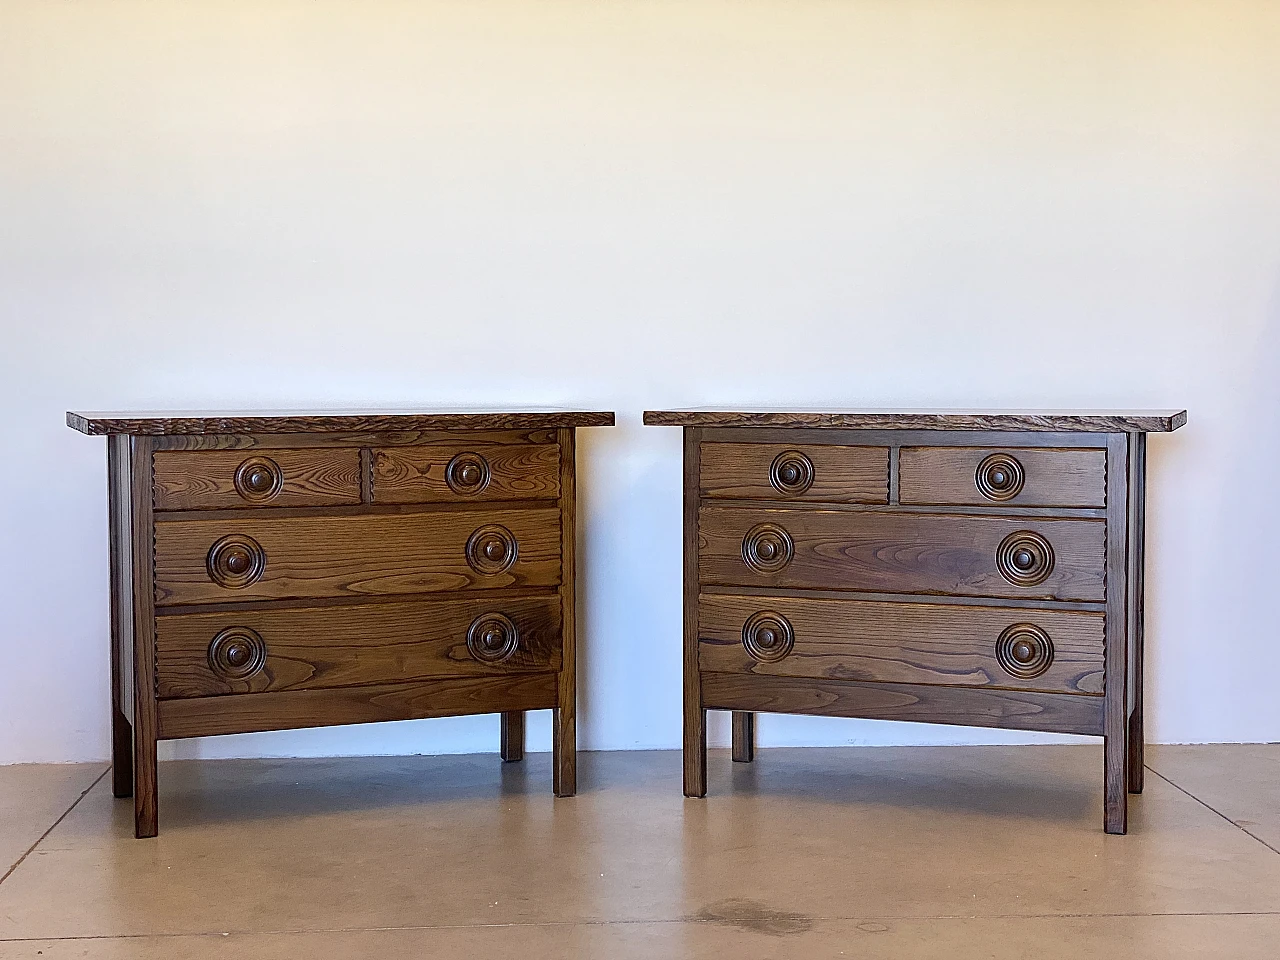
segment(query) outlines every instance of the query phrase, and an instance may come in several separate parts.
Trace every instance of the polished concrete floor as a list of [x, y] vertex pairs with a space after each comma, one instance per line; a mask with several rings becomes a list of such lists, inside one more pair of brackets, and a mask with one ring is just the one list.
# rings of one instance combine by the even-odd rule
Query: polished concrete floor
[[161, 765], [160, 837], [134, 841], [129, 801], [113, 801], [103, 765], [0, 767], [0, 957], [7, 958], [520, 958], [948, 958], [1268, 958], [1280, 957], [1280, 746], [1151, 747], [1146, 792], [1132, 802], [1128, 837], [1101, 833], [1101, 747], [987, 747], [764, 750], [753, 765], [731, 764], [726, 753], [713, 751], [708, 799], [682, 799], [678, 752], [582, 754], [578, 797], [553, 801], [546, 753], [506, 766], [493, 756], [177, 762]]

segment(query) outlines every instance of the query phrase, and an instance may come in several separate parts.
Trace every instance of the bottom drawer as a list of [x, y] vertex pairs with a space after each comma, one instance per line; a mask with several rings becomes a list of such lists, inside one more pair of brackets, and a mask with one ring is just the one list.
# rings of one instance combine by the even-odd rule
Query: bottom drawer
[[1102, 695], [1104, 684], [1104, 615], [1100, 613], [1021, 608], [746, 596], [703, 596], [699, 603], [699, 667], [704, 672], [821, 679], [995, 687], [1061, 693]]
[[527, 598], [469, 598], [464, 600], [404, 602], [297, 608], [272, 607], [157, 617], [157, 694], [162, 699], [201, 697], [226, 694], [330, 688], [440, 677], [494, 676], [511, 673], [556, 671], [561, 664], [561, 621], [559, 597], [552, 595]]

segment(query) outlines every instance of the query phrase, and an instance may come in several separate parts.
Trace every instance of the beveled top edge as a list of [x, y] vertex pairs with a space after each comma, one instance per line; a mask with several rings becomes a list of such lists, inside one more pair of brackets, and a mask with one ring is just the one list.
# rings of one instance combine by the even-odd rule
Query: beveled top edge
[[502, 411], [480, 412], [369, 410], [335, 410], [331, 412], [312, 411], [174, 412], [68, 412], [65, 418], [68, 426], [87, 435], [96, 436], [119, 434], [138, 436], [194, 435], [244, 435], [278, 433], [399, 432], [438, 430], [510, 430], [614, 426], [615, 416], [612, 411]]
[[941, 410], [787, 411], [735, 411], [699, 410], [645, 411], [643, 421], [645, 425], [695, 427], [794, 427], [811, 428], [949, 430], [1117, 433], [1171, 432], [1186, 424], [1186, 410], [1133, 410], [1129, 411], [1087, 410]]

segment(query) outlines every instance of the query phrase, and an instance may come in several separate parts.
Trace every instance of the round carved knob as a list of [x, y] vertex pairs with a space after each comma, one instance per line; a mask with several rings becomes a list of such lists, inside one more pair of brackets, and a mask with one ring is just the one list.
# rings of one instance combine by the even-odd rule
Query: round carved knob
[[794, 643], [794, 632], [791, 624], [783, 615], [770, 611], [760, 611], [750, 616], [744, 624], [742, 632], [742, 643], [748, 654], [758, 661], [767, 662], [776, 662], [786, 657], [792, 650]]
[[281, 491], [283, 479], [282, 472], [274, 459], [263, 456], [256, 456], [247, 459], [240, 464], [234, 475], [234, 485], [237, 492], [243, 499], [255, 503], [269, 501]]
[[1055, 560], [1053, 549], [1047, 540], [1039, 534], [1028, 531], [1021, 531], [1008, 535], [998, 547], [996, 557], [997, 568], [1007, 581], [1020, 586], [1031, 586], [1041, 583], [1052, 573]]
[[470, 566], [478, 572], [485, 575], [494, 575], [509, 569], [517, 558], [518, 544], [512, 532], [501, 525], [493, 524], [478, 528], [470, 537], [466, 546], [466, 557]]
[[472, 622], [467, 635], [467, 649], [476, 660], [486, 663], [498, 663], [508, 660], [518, 649], [519, 640], [518, 629], [508, 617], [500, 613], [490, 613], [479, 616]]
[[463, 452], [454, 456], [447, 465], [445, 472], [445, 480], [451, 490], [460, 495], [474, 495], [483, 491], [488, 485], [491, 475], [489, 464], [485, 458], [478, 454], [470, 452]]
[[997, 660], [1003, 669], [1012, 676], [1022, 679], [1030, 679], [1040, 676], [1048, 670], [1054, 659], [1054, 647], [1051, 639], [1045, 631], [1034, 624], [1021, 623], [1009, 626], [999, 636], [996, 647]]
[[208, 653], [208, 662], [214, 673], [226, 680], [244, 680], [261, 671], [266, 664], [266, 646], [261, 636], [255, 631], [247, 627], [233, 626], [220, 631], [212, 640]]
[[206, 566], [210, 579], [224, 587], [235, 589], [246, 587], [259, 580], [265, 571], [266, 555], [260, 544], [250, 536], [239, 534], [233, 534], [223, 537], [214, 543], [208, 552]]
[[802, 452], [793, 450], [781, 452], [773, 461], [770, 470], [770, 484], [781, 493], [796, 496], [805, 493], [814, 481], [814, 467], [809, 457]]
[[762, 573], [773, 573], [779, 571], [788, 565], [794, 555], [794, 547], [792, 539], [785, 529], [773, 523], [761, 523], [752, 528], [743, 539], [742, 554], [744, 562], [752, 569]]
[[991, 500], [998, 501], [1011, 500], [1021, 492], [1025, 479], [1024, 471], [1020, 462], [1012, 456], [1004, 453], [995, 453], [986, 457], [979, 463], [975, 476], [975, 483], [982, 495]]

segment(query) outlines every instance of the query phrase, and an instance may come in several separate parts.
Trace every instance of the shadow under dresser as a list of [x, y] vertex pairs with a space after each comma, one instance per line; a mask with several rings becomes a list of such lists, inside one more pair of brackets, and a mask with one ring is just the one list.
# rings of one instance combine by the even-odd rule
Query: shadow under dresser
[[575, 428], [614, 424], [608, 412], [472, 413], [345, 412], [340, 414], [67, 414], [69, 427], [107, 438], [111, 584], [113, 785], [116, 797], [134, 796], [136, 836], [157, 833], [157, 740], [367, 722], [500, 712], [502, 759], [523, 758], [525, 710], [553, 709], [554, 793], [566, 797], [576, 791], [575, 498]]
[[1104, 736], [1104, 829], [1111, 834], [1127, 830], [1127, 792], [1141, 792], [1143, 781], [1143, 571], [1146, 434], [1176, 430], [1187, 421], [1184, 411], [1096, 412], [789, 412], [647, 411], [644, 423], [684, 429], [684, 792], [694, 798], [706, 794], [706, 709], [732, 710], [733, 760], [753, 760], [755, 712], [889, 719]]

